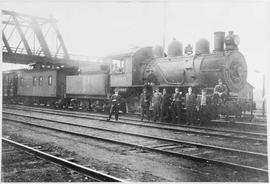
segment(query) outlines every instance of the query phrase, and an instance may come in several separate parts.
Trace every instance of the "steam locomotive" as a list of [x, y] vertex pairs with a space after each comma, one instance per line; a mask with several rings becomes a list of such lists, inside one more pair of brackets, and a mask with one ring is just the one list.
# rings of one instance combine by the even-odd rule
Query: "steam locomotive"
[[[4, 73], [3, 82], [4, 95], [9, 103], [38, 104], [67, 108], [87, 110], [99, 105], [106, 107], [109, 97], [116, 87], [125, 100], [121, 108], [123, 112], [139, 110], [139, 96], [145, 86], [166, 88], [169, 93], [176, 87], [185, 92], [191, 85], [197, 94], [202, 88], [207, 89], [208, 95], [212, 95], [214, 87], [217, 83], [218, 79], [222, 79], [229, 89], [231, 96], [226, 108], [227, 114], [241, 115], [242, 111], [246, 106], [247, 102], [250, 103], [250, 99], [245, 99], [240, 101], [237, 95], [246, 85], [247, 73], [247, 65], [243, 54], [239, 51], [238, 46], [240, 41], [239, 36], [230, 31], [226, 38], [224, 32], [214, 32], [214, 49], [211, 53], [209, 42], [205, 39], [200, 40], [195, 44], [195, 53], [189, 44], [184, 50], [181, 42], [174, 40], [168, 45], [168, 54], [165, 54], [162, 46], [138, 48], [120, 53], [115, 53], [103, 58], [102, 61], [93, 63], [86, 67], [80, 68], [80, 71], [67, 72], [64, 68], [57, 68], [44, 66], [37, 69], [29, 70], [20, 70]], [[234, 111], [240, 108], [240, 112]]]

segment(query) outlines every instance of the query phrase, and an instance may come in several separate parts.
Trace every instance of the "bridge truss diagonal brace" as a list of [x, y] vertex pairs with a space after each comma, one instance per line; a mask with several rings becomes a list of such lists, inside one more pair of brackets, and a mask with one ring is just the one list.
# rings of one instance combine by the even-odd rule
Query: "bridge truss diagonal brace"
[[2, 32], [2, 38], [5, 46], [9, 54], [10, 53], [11, 55], [12, 51], [9, 44], [7, 39], [3, 31]]
[[60, 45], [58, 49], [57, 48], [57, 52], [56, 54], [59, 52], [60, 48], [61, 47], [64, 53], [64, 57], [65, 59], [69, 59], [69, 57], [70, 59], [69, 54], [65, 45], [64, 41], [58, 28], [55, 22], [56, 21], [52, 21], [52, 22], [51, 24], [56, 33], [58, 39], [60, 43]]
[[40, 27], [40, 26], [37, 21], [33, 18], [32, 19], [32, 27], [35, 34], [39, 42], [43, 52], [44, 52], [45, 56], [50, 58], [51, 56], [51, 54], [48, 46], [44, 36]]
[[28, 43], [22, 30], [19, 22], [15, 14], [12, 13], [11, 15], [13, 18], [15, 25], [16, 28], [20, 36], [25, 48], [27, 52], [27, 54], [32, 55], [32, 52]]

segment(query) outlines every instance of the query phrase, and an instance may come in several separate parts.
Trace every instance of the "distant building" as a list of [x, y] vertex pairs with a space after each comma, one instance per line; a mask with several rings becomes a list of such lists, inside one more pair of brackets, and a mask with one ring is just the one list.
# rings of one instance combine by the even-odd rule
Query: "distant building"
[[243, 89], [238, 93], [238, 97], [243, 98], [249, 99], [253, 99], [253, 92], [254, 88], [251, 84], [247, 82]]

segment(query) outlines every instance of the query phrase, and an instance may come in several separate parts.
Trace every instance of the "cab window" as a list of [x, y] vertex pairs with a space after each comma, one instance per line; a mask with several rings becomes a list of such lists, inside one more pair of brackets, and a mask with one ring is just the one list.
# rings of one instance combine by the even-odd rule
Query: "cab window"
[[52, 76], [50, 76], [52, 75], [48, 76], [48, 85], [50, 85], [51, 87], [52, 83]]
[[37, 84], [37, 77], [33, 77], [33, 86], [36, 86]]
[[8, 83], [9, 81], [9, 76], [7, 74], [5, 77], [5, 82]]
[[39, 78], [39, 86], [42, 86], [43, 84], [43, 77], [41, 75]]
[[112, 73], [123, 73], [125, 68], [125, 62], [122, 58], [122, 60], [118, 60], [114, 59], [113, 61], [112, 59], [111, 69]]

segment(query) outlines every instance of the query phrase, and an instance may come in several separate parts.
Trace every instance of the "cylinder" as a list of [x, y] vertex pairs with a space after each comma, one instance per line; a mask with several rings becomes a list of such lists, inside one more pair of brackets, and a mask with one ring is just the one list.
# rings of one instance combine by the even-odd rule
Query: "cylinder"
[[224, 51], [224, 42], [225, 32], [215, 32], [214, 35], [214, 51], [221, 52], [219, 51]]
[[176, 40], [176, 39], [172, 39], [174, 40], [168, 45], [168, 55], [169, 57], [182, 56], [183, 54], [183, 48], [182, 43]]
[[201, 40], [197, 41], [195, 51], [196, 49], [196, 54], [209, 54], [210, 50], [209, 43], [209, 41], [205, 39], [199, 39]]

